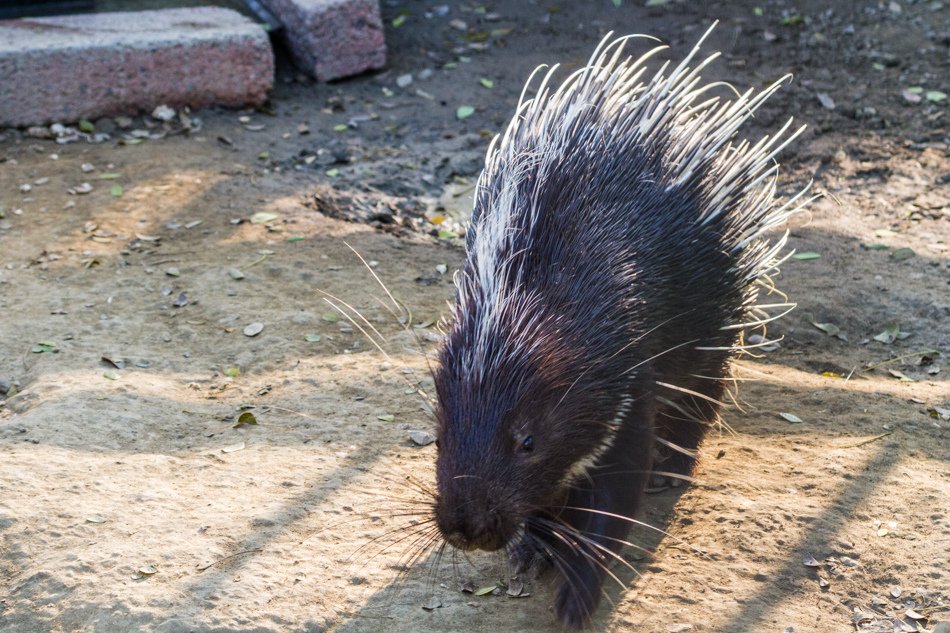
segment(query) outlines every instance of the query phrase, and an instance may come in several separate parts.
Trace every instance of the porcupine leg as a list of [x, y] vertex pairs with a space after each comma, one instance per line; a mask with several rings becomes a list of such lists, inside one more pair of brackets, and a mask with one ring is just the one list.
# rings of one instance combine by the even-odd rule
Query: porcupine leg
[[[695, 452], [709, 428], [717, 419], [719, 407], [714, 401], [721, 401], [724, 391], [723, 380], [703, 379], [694, 384], [690, 385], [690, 389], [706, 397], [688, 396], [674, 399], [676, 406], [667, 405], [658, 407], [656, 419], [657, 435], [677, 448], [659, 445], [658, 449], [667, 455], [656, 462], [652, 485], [677, 487], [686, 481], [676, 476], [691, 477], [695, 468], [696, 459], [683, 451]], [[658, 474], [666, 472], [673, 476]]]
[[580, 628], [588, 622], [601, 597], [601, 588], [610, 566], [616, 562], [630, 529], [652, 467], [654, 437], [653, 432], [655, 404], [652, 394], [645, 394], [637, 398], [620, 427], [612, 447], [588, 472], [589, 478], [572, 489], [558, 521], [568, 526], [562, 533], [563, 538], [555, 541], [557, 564], [561, 576], [555, 600], [555, 609], [560, 620], [569, 627]]

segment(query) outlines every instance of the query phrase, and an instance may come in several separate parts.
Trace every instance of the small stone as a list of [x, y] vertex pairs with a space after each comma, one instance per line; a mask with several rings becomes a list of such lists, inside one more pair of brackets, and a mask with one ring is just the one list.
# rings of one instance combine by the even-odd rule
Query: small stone
[[253, 337], [258, 335], [264, 328], [264, 324], [260, 322], [254, 322], [245, 327], [243, 330], [244, 335], [249, 337]]
[[121, 129], [130, 129], [133, 125], [133, 119], [129, 117], [123, 116], [119, 116], [114, 119], [117, 126]]
[[166, 122], [171, 121], [176, 115], [176, 111], [172, 108], [163, 104], [158, 106], [153, 110], [152, 115], [153, 118]]
[[0, 395], [6, 395], [9, 391], [12, 385], [10, 381], [4, 378], [0, 378]]
[[115, 121], [107, 117], [103, 117], [95, 121], [95, 128], [98, 133], [107, 134], [112, 134], [117, 128]]
[[401, 88], [405, 88], [412, 84], [413, 80], [413, 76], [410, 74], [404, 74], [397, 77], [396, 82], [397, 86]]
[[435, 437], [430, 433], [423, 431], [414, 430], [409, 432], [410, 441], [419, 446], [425, 446], [431, 444], [435, 441]]
[[95, 167], [93, 164], [89, 163], [83, 163], [81, 166], [81, 170], [85, 173], [89, 173], [95, 171]]
[[816, 96], [822, 106], [826, 109], [831, 110], [835, 109], [836, 105], [832, 97], [826, 93], [820, 91]]
[[33, 138], [42, 139], [50, 139], [54, 136], [50, 129], [44, 126], [34, 126], [28, 128], [26, 133], [29, 137]]

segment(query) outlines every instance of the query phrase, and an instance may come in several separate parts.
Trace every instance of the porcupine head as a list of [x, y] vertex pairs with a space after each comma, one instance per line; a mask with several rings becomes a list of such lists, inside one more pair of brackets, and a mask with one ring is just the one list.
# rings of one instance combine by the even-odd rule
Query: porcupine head
[[[727, 279], [733, 309], [704, 311], [706, 319], [721, 319], [723, 327], [754, 298], [749, 288], [781, 246], [761, 241], [760, 234], [785, 218], [771, 207], [774, 188], [773, 156], [789, 139], [784, 130], [755, 144], [732, 142], [736, 129], [776, 88], [721, 99], [711, 98], [698, 73], [712, 58], [693, 63], [698, 46], [679, 66], [664, 66], [651, 78], [643, 79], [646, 61], [658, 48], [635, 60], [624, 52], [624, 41], [606, 38], [586, 66], [552, 89], [548, 72], [532, 100], [523, 100], [504, 134], [492, 141], [479, 182], [466, 245], [466, 260], [456, 276], [456, 301], [436, 372], [438, 441], [436, 521], [444, 538], [456, 548], [494, 550], [510, 545], [531, 515], [558, 507], [568, 491], [615, 441], [622, 426], [645, 423], [624, 415], [649, 387], [649, 360], [678, 341], [650, 334], [659, 325], [686, 311], [668, 282], [692, 266], [714, 266], [710, 280]], [[703, 239], [716, 256], [691, 263], [690, 254]]]

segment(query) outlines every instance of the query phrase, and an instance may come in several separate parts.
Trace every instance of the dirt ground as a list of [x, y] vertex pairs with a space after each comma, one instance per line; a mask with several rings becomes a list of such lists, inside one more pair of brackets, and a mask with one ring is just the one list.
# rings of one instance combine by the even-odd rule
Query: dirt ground
[[[795, 76], [747, 129], [753, 137], [793, 116], [810, 127], [785, 154], [780, 194], [786, 197], [810, 182], [824, 195], [790, 225], [792, 247], [820, 257], [788, 260], [777, 282], [798, 308], [768, 331], [783, 338], [778, 348], [738, 360], [739, 407], [724, 414], [735, 433], [713, 434], [703, 446], [697, 484], [649, 496], [643, 519], [666, 533], [642, 530], [632, 535], [650, 554], [629, 549], [615, 571], [627, 588], [613, 587], [592, 628], [599, 631], [948, 631], [950, 614], [950, 140], [945, 93], [950, 93], [950, 2], [667, 2], [534, 2], [492, 3], [383, 2], [390, 63], [387, 71], [329, 85], [311, 83], [283, 63], [269, 108], [256, 111], [199, 111], [165, 126], [150, 117], [94, 122], [109, 140], [63, 144], [10, 129], [0, 134], [0, 631], [341, 631], [555, 631], [548, 577], [526, 577], [526, 598], [462, 593], [459, 586], [490, 587], [508, 576], [501, 556], [424, 552], [419, 487], [431, 482], [434, 447], [412, 444], [409, 430], [432, 431], [432, 420], [411, 387], [431, 385], [421, 349], [431, 356], [463, 251], [458, 235], [487, 143], [509, 117], [527, 75], [541, 62], [580, 66], [605, 31], [651, 33], [671, 43], [673, 59], [684, 55], [713, 19], [721, 20], [706, 49], [725, 53], [704, 77], [757, 87], [790, 72]], [[380, 330], [389, 359], [333, 312], [321, 290], [353, 305]], [[385, 295], [346, 243], [354, 247], [408, 308], [420, 344], [376, 301]], [[235, 424], [249, 410], [258, 424]]]

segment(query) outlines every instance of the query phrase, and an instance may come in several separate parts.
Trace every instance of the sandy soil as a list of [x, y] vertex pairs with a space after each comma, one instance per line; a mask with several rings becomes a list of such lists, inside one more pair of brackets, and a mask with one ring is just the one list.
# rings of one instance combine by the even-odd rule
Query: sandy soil
[[[786, 155], [782, 196], [810, 182], [825, 195], [791, 225], [793, 247], [821, 257], [788, 261], [778, 284], [800, 307], [772, 329], [782, 347], [738, 362], [740, 406], [725, 413], [733, 430], [707, 439], [695, 486], [650, 496], [643, 518], [666, 534], [645, 530], [632, 535], [649, 553], [625, 551], [634, 570], [616, 566], [626, 588], [613, 587], [592, 628], [605, 631], [945, 631], [950, 615], [950, 172], [947, 103], [928, 91], [949, 92], [950, 5], [945, 2], [853, 3], [786, 2], [676, 3], [649, 9], [636, 2], [538, 3], [450, 4], [446, 16], [425, 2], [384, 2], [391, 66], [386, 73], [317, 86], [283, 66], [270, 109], [256, 112], [200, 111], [201, 129], [130, 144], [110, 120], [96, 123], [113, 137], [103, 144], [59, 144], [11, 130], [0, 132], [0, 483], [0, 632], [17, 631], [555, 631], [547, 577], [527, 577], [527, 598], [462, 593], [460, 583], [488, 588], [508, 575], [500, 556], [435, 555], [419, 511], [435, 450], [410, 443], [408, 430], [431, 430], [431, 420], [412, 386], [429, 384], [425, 358], [438, 344], [432, 322], [445, 312], [462, 248], [453, 237], [490, 135], [504, 124], [531, 69], [543, 61], [580, 65], [605, 30], [652, 33], [668, 40], [680, 57], [715, 17], [722, 21], [708, 48], [725, 54], [706, 76], [755, 87], [791, 71], [796, 79], [759, 115], [750, 135], [795, 116], [811, 127]], [[333, 313], [321, 290], [354, 305], [380, 330], [389, 359]], [[344, 241], [360, 252], [408, 308], [419, 345], [376, 300], [384, 295]], [[131, 125], [161, 137], [162, 125], [139, 117]], [[252, 412], [258, 424], [234, 426], [243, 409]], [[834, 324], [841, 332], [831, 337], [812, 323]], [[477, 108], [471, 117], [456, 119], [461, 104]], [[255, 337], [243, 333], [254, 322], [264, 326]], [[413, 83], [399, 88], [397, 77], [412, 73]], [[92, 192], [69, 193], [87, 181]]]

